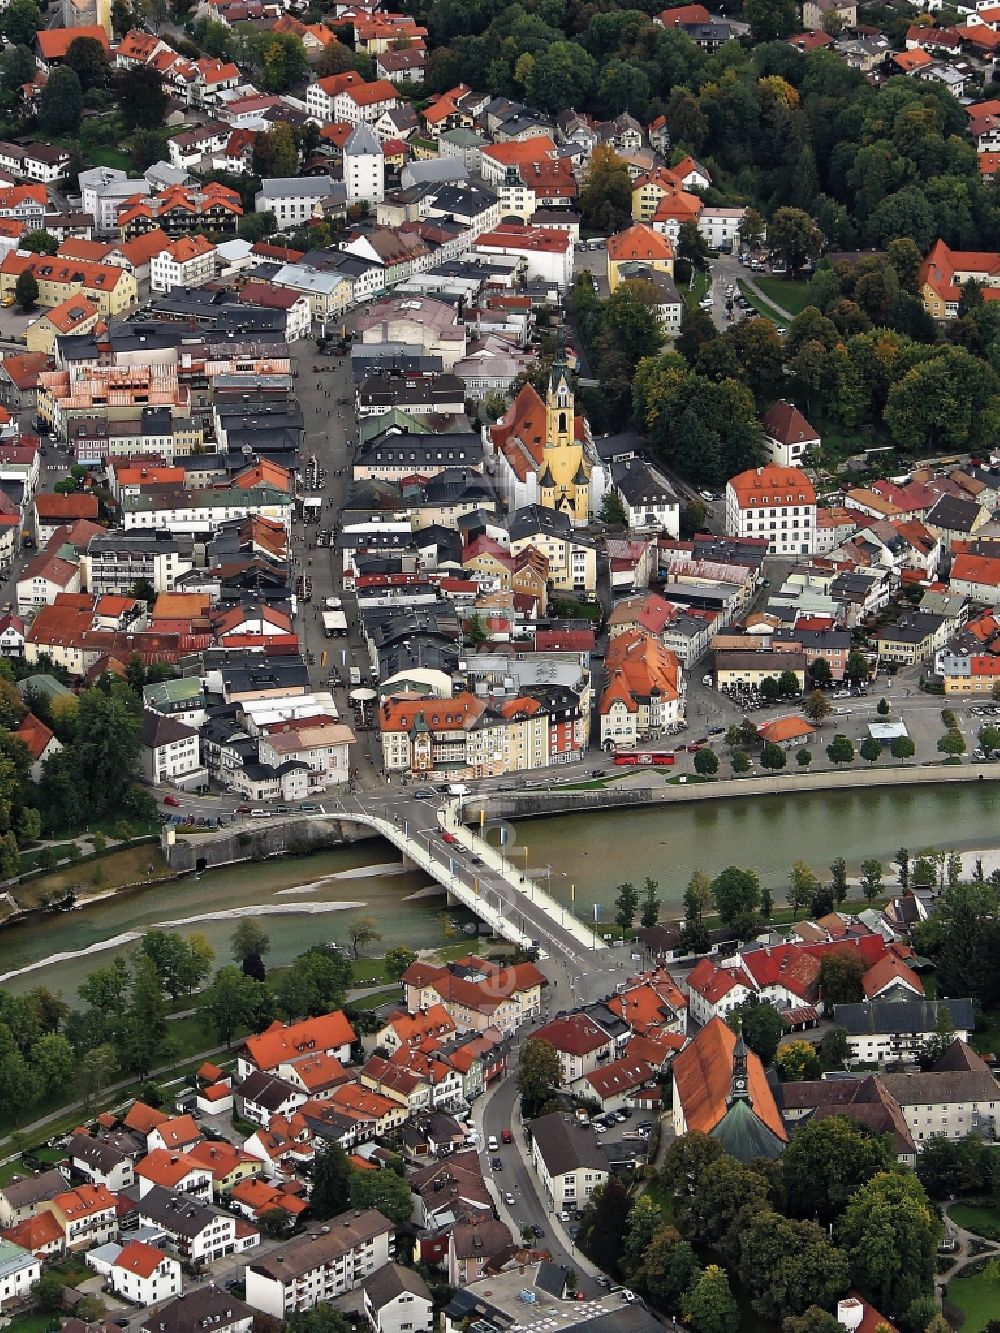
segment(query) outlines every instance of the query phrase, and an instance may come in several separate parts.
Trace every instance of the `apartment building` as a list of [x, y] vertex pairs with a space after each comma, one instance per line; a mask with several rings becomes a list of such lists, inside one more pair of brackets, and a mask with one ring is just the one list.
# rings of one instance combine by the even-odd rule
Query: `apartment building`
[[71, 297], [81, 295], [96, 305], [103, 318], [126, 314], [138, 303], [138, 288], [135, 277], [122, 267], [78, 260], [11, 250], [0, 260], [0, 297], [13, 296], [18, 278], [29, 269], [34, 275], [38, 288], [37, 304], [46, 308], [59, 307]]
[[816, 535], [816, 495], [812, 483], [800, 468], [770, 465], [748, 470], [730, 479], [726, 488], [726, 533], [739, 538], [765, 537], [769, 540], [768, 553], [772, 555], [808, 555], [814, 550]]
[[216, 247], [200, 235], [179, 237], [152, 258], [151, 263], [150, 281], [151, 289], [156, 292], [169, 292], [176, 288], [190, 289], [200, 287], [214, 278], [216, 271]]
[[538, 1118], [532, 1122], [531, 1161], [541, 1187], [542, 1197], [549, 1209], [556, 1211], [580, 1209], [586, 1205], [596, 1189], [606, 1184], [609, 1176], [608, 1160], [601, 1151], [596, 1136], [590, 1127], [559, 1111]]
[[297, 1312], [309, 1310], [319, 1303], [333, 1300], [356, 1286], [391, 1261], [394, 1233], [392, 1223], [375, 1209], [343, 1213], [331, 1219], [321, 1231], [300, 1235], [263, 1257], [247, 1264], [245, 1274], [247, 1303], [255, 1309], [282, 1320]]
[[96, 594], [126, 595], [138, 581], [148, 582], [156, 593], [173, 591], [178, 579], [193, 568], [193, 544], [190, 538], [178, 537], [167, 531], [129, 530], [116, 529], [90, 539], [82, 561], [83, 579], [87, 591]]

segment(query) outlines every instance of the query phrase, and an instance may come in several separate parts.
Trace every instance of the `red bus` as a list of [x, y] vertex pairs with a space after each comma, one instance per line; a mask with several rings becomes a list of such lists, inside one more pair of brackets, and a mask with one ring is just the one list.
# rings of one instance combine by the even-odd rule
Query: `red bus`
[[615, 766], [672, 766], [675, 762], [675, 757], [672, 751], [630, 751], [617, 753], [614, 758]]

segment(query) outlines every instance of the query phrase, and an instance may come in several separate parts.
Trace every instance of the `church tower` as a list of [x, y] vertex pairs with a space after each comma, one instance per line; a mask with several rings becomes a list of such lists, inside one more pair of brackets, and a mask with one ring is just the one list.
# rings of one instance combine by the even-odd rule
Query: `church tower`
[[749, 1088], [747, 1051], [744, 1041], [741, 1023], [737, 1036], [737, 1040], [733, 1052], [733, 1063], [730, 1093], [726, 1104], [731, 1107], [737, 1101], [751, 1102]]
[[562, 329], [558, 333], [558, 346], [553, 362], [546, 394], [546, 448], [562, 450], [572, 445], [575, 438], [574, 415], [575, 417], [574, 396], [566, 363]]

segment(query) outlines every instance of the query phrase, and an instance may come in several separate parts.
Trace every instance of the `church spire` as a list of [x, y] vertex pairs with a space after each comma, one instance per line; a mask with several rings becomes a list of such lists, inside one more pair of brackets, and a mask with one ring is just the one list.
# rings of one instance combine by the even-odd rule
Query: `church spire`
[[726, 1103], [730, 1106], [741, 1100], [751, 1103], [748, 1081], [747, 1050], [743, 1037], [742, 1020], [737, 1031], [737, 1038], [733, 1053], [733, 1064], [730, 1093]]

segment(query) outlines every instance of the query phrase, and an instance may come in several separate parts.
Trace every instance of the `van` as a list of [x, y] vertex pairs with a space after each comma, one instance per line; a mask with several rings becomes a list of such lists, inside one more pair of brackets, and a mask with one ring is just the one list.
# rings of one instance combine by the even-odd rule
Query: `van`
[[351, 666], [349, 669], [349, 682], [352, 687], [360, 686], [361, 682], [361, 671], [359, 667], [355, 666]]

